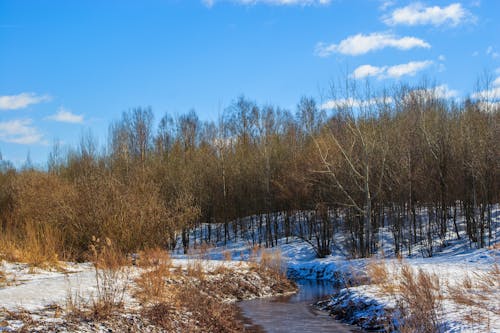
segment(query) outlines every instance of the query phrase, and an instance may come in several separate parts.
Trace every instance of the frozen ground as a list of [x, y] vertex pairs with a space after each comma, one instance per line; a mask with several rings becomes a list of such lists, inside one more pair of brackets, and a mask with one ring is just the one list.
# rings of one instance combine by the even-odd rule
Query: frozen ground
[[[385, 264], [389, 271], [397, 271], [403, 262], [416, 270], [420, 269], [435, 274], [439, 277], [444, 298], [439, 314], [443, 330], [447, 332], [500, 332], [500, 285], [498, 281], [484, 298], [488, 301], [486, 308], [458, 304], [449, 297], [448, 287], [460, 284], [467, 278], [474, 279], [482, 275], [488, 275], [496, 265], [500, 265], [500, 249], [497, 236], [492, 245], [487, 248], [477, 249], [464, 238], [457, 241], [451, 233], [446, 247], [436, 248], [433, 258], [425, 258], [416, 246], [412, 256], [407, 256], [401, 260], [394, 258], [391, 246], [391, 234], [382, 229], [380, 233], [381, 249], [376, 260]], [[25, 309], [31, 312], [46, 311], [55, 304], [63, 307], [69, 295], [88, 299], [96, 294], [95, 272], [91, 264], [67, 264], [62, 271], [52, 271], [32, 269], [25, 265], [2, 262], [0, 268], [6, 275], [6, 281], [0, 283], [0, 307], [12, 311]], [[338, 245], [332, 255], [322, 259], [316, 259], [314, 251], [309, 244], [297, 238], [289, 238], [287, 243], [283, 238], [272, 251], [280, 251], [290, 277], [305, 279], [325, 279], [343, 283], [353, 278], [366, 276], [366, 268], [374, 259], [349, 259]], [[173, 265], [186, 267], [193, 259], [203, 260], [202, 265], [207, 268], [219, 265], [227, 265], [242, 269], [246, 266], [241, 261], [254, 260], [258, 255], [258, 250], [250, 242], [241, 239], [224, 245], [208, 248], [199, 247], [186, 256], [178, 252], [173, 254]], [[365, 284], [348, 288], [343, 295], [345, 303], [355, 303], [372, 304], [356, 315], [367, 317], [383, 316], [385, 310], [394, 306], [395, 300], [393, 296], [384, 294], [376, 285]], [[500, 215], [495, 213], [495, 236], [500, 234]], [[0, 317], [0, 332], [15, 328], [16, 323], [11, 323], [7, 326], [2, 326]], [[336, 235], [335, 244], [341, 244], [343, 235]], [[131, 270], [128, 278], [132, 280], [138, 271]], [[128, 306], [134, 306], [133, 300], [128, 297]], [[234, 261], [229, 262], [220, 260], [229, 258]], [[465, 318], [477, 318], [471, 321]]]
[[[118, 312], [121, 319], [112, 318], [102, 322], [71, 318], [69, 324], [66, 315], [75, 306], [84, 309], [98, 298], [96, 272], [92, 264], [61, 263], [61, 267], [53, 270], [38, 269], [19, 263], [10, 263], [3, 261], [0, 265], [3, 278], [0, 282], [0, 332], [17, 332], [28, 327], [27, 332], [108, 332], [123, 324], [120, 320], [132, 323], [134, 332], [160, 332], [161, 328], [153, 327], [139, 317], [145, 305], [133, 295], [137, 289], [136, 280], [141, 274], [151, 269], [133, 266], [123, 268], [116, 276], [117, 289], [125, 292], [117, 294], [125, 307]], [[190, 276], [189, 270], [202, 269], [204, 278], [207, 283], [223, 283], [226, 289], [217, 290], [218, 294], [211, 296], [218, 297], [224, 304], [238, 300], [272, 296], [286, 292], [272, 289], [274, 281], [268, 276], [261, 274], [246, 262], [238, 261], [205, 260], [194, 257], [187, 259], [173, 259], [170, 266], [171, 274], [167, 282], [173, 285], [191, 283], [197, 278]], [[177, 313], [172, 315], [180, 325], [192, 319], [182, 313], [183, 309], [177, 309]], [[239, 290], [232, 294], [230, 290]], [[242, 288], [234, 288], [234, 284]], [[101, 289], [104, 286], [101, 279]]]
[[[288, 243], [283, 239], [279, 239], [278, 246], [270, 251], [281, 251], [290, 278], [298, 279], [324, 279], [338, 282], [340, 286], [353, 280], [364, 280], [362, 285], [350, 287], [345, 295], [345, 304], [363, 303], [363, 310], [355, 315], [363, 317], [374, 317], [384, 315], [384, 309], [393, 309], [395, 304], [395, 296], [385, 294], [375, 285], [370, 285], [366, 275], [366, 267], [375, 261], [385, 265], [391, 274], [396, 274], [403, 264], [409, 265], [416, 271], [421, 270], [434, 274], [439, 277], [443, 299], [439, 312], [442, 332], [500, 332], [500, 281], [496, 281], [488, 292], [474, 290], [470, 292], [485, 294], [476, 296], [487, 306], [482, 307], [458, 304], [450, 297], [449, 288], [463, 284], [466, 279], [480, 280], [482, 276], [488, 276], [495, 266], [500, 264], [500, 248], [499, 244], [500, 226], [499, 208], [494, 211], [493, 232], [494, 238], [490, 247], [478, 249], [463, 237], [458, 241], [455, 234], [450, 232], [445, 247], [436, 246], [433, 256], [429, 258], [423, 256], [421, 248], [416, 245], [411, 254], [399, 259], [394, 258], [391, 233], [382, 228], [379, 235], [380, 245], [380, 253], [369, 259], [349, 259], [341, 247], [337, 246], [332, 255], [322, 259], [316, 258], [314, 250], [309, 244], [297, 238], [289, 238]], [[240, 240], [226, 245], [203, 250], [203, 256], [212, 259], [221, 259], [229, 256], [234, 260], [249, 260], [254, 256], [255, 248], [247, 240]], [[342, 235], [336, 235], [335, 244], [342, 244]], [[179, 258], [188, 258], [183, 254], [175, 254]]]

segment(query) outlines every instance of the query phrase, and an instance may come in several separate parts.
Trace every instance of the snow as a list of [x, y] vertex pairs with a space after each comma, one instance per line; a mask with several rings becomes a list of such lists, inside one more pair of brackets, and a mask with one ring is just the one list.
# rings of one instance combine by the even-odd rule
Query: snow
[[[389, 271], [394, 275], [403, 263], [416, 271], [421, 269], [425, 272], [435, 274], [439, 277], [444, 298], [440, 312], [441, 328], [443, 332], [500, 332], [500, 285], [490, 296], [489, 311], [457, 304], [450, 299], [446, 288], [462, 283], [465, 278], [489, 273], [495, 265], [500, 265], [500, 247], [494, 243], [499, 241], [496, 235], [500, 235], [500, 210], [498, 205], [493, 213], [493, 244], [488, 248], [478, 249], [464, 237], [457, 241], [455, 232], [449, 231], [444, 247], [441, 240], [434, 240], [434, 252], [432, 257], [424, 257], [423, 245], [415, 246], [410, 255], [405, 253], [403, 259], [395, 259], [391, 232], [382, 227], [379, 232], [380, 250], [375, 256], [386, 265]], [[354, 280], [367, 279], [366, 268], [374, 258], [351, 259], [337, 246], [333, 254], [321, 259], [317, 258], [314, 250], [307, 242], [290, 236], [287, 243], [284, 238], [279, 240], [277, 246], [270, 251], [281, 251], [290, 279], [312, 279], [329, 280], [337, 283], [341, 286]], [[355, 315], [365, 318], [375, 317], [383, 315], [383, 309], [395, 309], [395, 297], [383, 294], [377, 286], [367, 284], [348, 288], [349, 292], [346, 301], [363, 304], [363, 310]], [[240, 239], [208, 250], [203, 256], [213, 259], [221, 259], [230, 252], [231, 258], [239, 260], [250, 260], [252, 244], [247, 240]], [[483, 319], [475, 323], [468, 322], [463, 318], [475, 311], [480, 313]], [[344, 236], [339, 233], [334, 240], [334, 244], [341, 244]], [[185, 258], [190, 257], [177, 253], [176, 258]], [[465, 236], [462, 229], [460, 235]]]
[[[69, 294], [85, 298], [92, 297], [96, 292], [95, 270], [91, 264], [66, 264], [64, 272], [34, 269], [21, 264], [2, 262], [0, 268], [7, 276], [8, 285], [0, 288], [0, 307], [13, 311], [21, 308], [31, 311], [38, 311], [51, 304], [65, 304]], [[381, 228], [379, 235], [381, 251], [375, 256], [393, 273], [404, 263], [414, 269], [436, 274], [439, 278], [443, 288], [461, 283], [466, 278], [488, 273], [495, 265], [500, 265], [500, 248], [497, 244], [488, 248], [477, 249], [464, 238], [457, 240], [451, 232], [444, 248], [438, 246], [438, 240], [433, 257], [424, 258], [419, 248], [415, 246], [411, 255], [407, 254], [402, 260], [394, 258], [390, 231]], [[277, 246], [269, 250], [281, 252], [290, 277], [296, 279], [319, 279], [333, 281], [343, 285], [353, 279], [366, 278], [366, 268], [374, 259], [349, 259], [340, 247], [336, 247], [334, 253], [326, 258], [318, 259], [313, 248], [306, 242], [298, 238], [291, 237], [287, 240], [280, 239]], [[443, 331], [450, 332], [500, 332], [500, 291], [497, 287], [489, 305], [490, 311], [473, 309], [453, 302], [443, 290], [444, 298], [440, 315]], [[254, 260], [255, 248], [249, 240], [240, 239], [223, 245], [203, 249], [200, 247], [191, 251], [187, 256], [178, 252], [172, 255], [173, 265], [185, 268], [197, 259], [205, 269], [214, 269], [220, 265], [245, 270], [245, 261]], [[366, 318], [374, 318], [384, 315], [384, 309], [394, 308], [395, 300], [393, 296], [383, 294], [377, 286], [366, 284], [350, 287], [346, 291], [342, 291], [345, 302], [369, 304], [357, 315]], [[483, 321], [472, 324], [463, 319], [473, 311], [482, 311]], [[500, 235], [500, 209], [497, 208], [494, 217], [494, 235]], [[334, 240], [334, 244], [340, 244], [343, 236], [339, 233]], [[232, 262], [222, 261], [230, 255]], [[16, 322], [10, 322], [11, 328], [15, 326]]]
[[[0, 287], [0, 308], [4, 308], [11, 311], [22, 309], [32, 312], [41, 310], [50, 305], [56, 304], [63, 306], [66, 302], [69, 296], [76, 296], [82, 299], [89, 299], [97, 294], [96, 273], [92, 264], [88, 263], [77, 264], [69, 263], [64, 267], [65, 271], [55, 271], [39, 269], [31, 270], [24, 264], [7, 263], [3, 261], [0, 266], [0, 270], [4, 271], [11, 283], [5, 287]], [[247, 267], [247, 263], [236, 261], [204, 260], [200, 260], [196, 259], [196, 263], [201, 265], [206, 271], [212, 271], [221, 266], [243, 270]], [[175, 267], [186, 268], [194, 263], [195, 259], [189, 259], [173, 259], [171, 264]], [[139, 269], [131, 268], [127, 274], [127, 279], [131, 280], [139, 274]]]

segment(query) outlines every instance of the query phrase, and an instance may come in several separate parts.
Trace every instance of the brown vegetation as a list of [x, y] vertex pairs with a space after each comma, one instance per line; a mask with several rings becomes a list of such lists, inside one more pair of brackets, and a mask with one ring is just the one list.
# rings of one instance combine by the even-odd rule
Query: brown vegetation
[[420, 269], [417, 273], [408, 265], [401, 266], [401, 274], [399, 287], [400, 289], [400, 295], [398, 307], [404, 318], [400, 327], [401, 332], [414, 332], [431, 333], [439, 331], [440, 317], [440, 312], [442, 300], [442, 290], [440, 284], [439, 278], [434, 274], [427, 273]]
[[391, 325], [395, 323], [399, 332], [416, 332], [429, 333], [439, 331], [441, 309], [443, 298], [443, 287], [437, 275], [425, 272], [421, 268], [416, 272], [412, 267], [405, 263], [401, 262], [390, 269], [387, 266], [384, 262], [373, 260], [367, 265], [367, 273], [370, 279], [370, 283], [374, 285], [378, 290], [380, 296], [392, 298], [396, 304], [396, 308], [392, 311], [395, 317]]
[[[499, 202], [499, 110], [490, 108], [484, 111], [480, 100], [458, 103], [443, 99], [429, 86], [401, 87], [381, 98], [359, 88], [352, 82], [345, 82], [346, 89], [332, 89], [331, 96], [346, 102], [334, 105], [328, 117], [312, 98], [302, 98], [295, 112], [271, 106], [260, 107], [242, 96], [227, 108], [217, 123], [200, 121], [194, 111], [173, 119], [168, 115], [162, 118], [157, 129], [153, 129], [153, 111], [148, 108], [131, 109], [110, 126], [108, 147], [103, 154], [90, 135], [84, 135], [79, 146], [63, 151], [57, 144], [49, 157], [47, 171], [35, 170], [29, 165], [18, 171], [5, 161], [0, 161], [0, 252], [2, 256], [39, 265], [61, 259], [85, 259], [94, 235], [101, 239], [109, 238], [123, 254], [156, 247], [172, 249], [180, 244], [187, 253], [192, 244], [202, 244], [201, 251], [215, 242], [241, 237], [258, 246], [274, 247], [280, 238], [299, 237], [312, 245], [319, 256], [329, 255], [332, 247], [334, 233], [343, 231], [351, 257], [369, 256], [378, 249], [378, 228], [388, 227], [393, 231], [395, 252], [412, 251], [418, 243], [423, 255], [432, 256], [436, 246], [445, 245], [451, 231], [458, 237], [468, 237], [478, 248], [494, 244], [491, 223], [494, 204]], [[353, 102], [353, 95], [361, 102]]]
[[135, 295], [143, 305], [142, 315], [155, 325], [171, 331], [177, 330], [195, 332], [239, 332], [243, 331], [242, 323], [238, 320], [236, 307], [229, 302], [259, 296], [291, 292], [295, 290], [294, 284], [282, 277], [281, 267], [271, 263], [274, 256], [266, 255], [268, 259], [257, 265], [245, 264], [237, 269], [227, 267], [223, 262], [210, 269], [204, 266], [202, 260], [195, 260], [191, 262], [183, 269], [175, 269], [164, 264], [149, 266], [143, 274], [136, 280], [137, 288]]

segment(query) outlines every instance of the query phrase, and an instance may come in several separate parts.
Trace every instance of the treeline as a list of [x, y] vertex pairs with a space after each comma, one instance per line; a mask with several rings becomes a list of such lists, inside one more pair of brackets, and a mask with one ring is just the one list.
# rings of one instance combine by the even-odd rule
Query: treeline
[[203, 232], [198, 241], [223, 242], [240, 235], [262, 245], [274, 246], [281, 237], [299, 236], [311, 243], [321, 257], [331, 251], [334, 232], [343, 232], [352, 256], [368, 256], [379, 247], [378, 232], [382, 226], [392, 231], [396, 252], [409, 251], [417, 244], [424, 245], [428, 255], [432, 255], [435, 238], [445, 244], [451, 233], [457, 238], [465, 236], [478, 247], [487, 246], [496, 237], [492, 232], [493, 206], [500, 202], [500, 114], [498, 106], [483, 100], [467, 100], [460, 103], [439, 97], [435, 89], [403, 87], [391, 94], [359, 97], [359, 92], [351, 90], [320, 108], [312, 98], [302, 98], [294, 111], [271, 106], [260, 106], [242, 96], [228, 107], [216, 122], [202, 122], [194, 111], [174, 118], [167, 114], [155, 125], [151, 108], [136, 108], [123, 113], [122, 118], [110, 125], [107, 147], [98, 147], [91, 135], [84, 135], [79, 146], [67, 151], [56, 145], [49, 157], [47, 170], [36, 170], [30, 167], [15, 171], [8, 162], [2, 162], [0, 177], [1, 253], [25, 253], [37, 243], [37, 251], [55, 253], [58, 257], [82, 259], [93, 237], [109, 237], [126, 253], [157, 246], [172, 248], [181, 245], [187, 250], [193, 230], [203, 224]]

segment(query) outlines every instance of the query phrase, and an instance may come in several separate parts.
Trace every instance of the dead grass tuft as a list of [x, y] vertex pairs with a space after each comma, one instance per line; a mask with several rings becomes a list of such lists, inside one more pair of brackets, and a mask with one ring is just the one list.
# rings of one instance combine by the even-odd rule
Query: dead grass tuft
[[7, 284], [7, 279], [6, 275], [2, 269], [0, 267], [0, 287], [1, 287]]
[[170, 255], [167, 251], [157, 247], [156, 248], [148, 249], [141, 251], [139, 254], [137, 262], [137, 266], [144, 268], [157, 267], [162, 266], [171, 267], [172, 261]]
[[166, 286], [165, 279], [171, 275], [172, 261], [168, 252], [158, 248], [143, 250], [139, 255], [138, 267], [139, 266], [146, 269], [146, 271], [140, 275], [140, 277], [135, 280], [137, 287], [136, 291], [134, 295], [143, 303], [150, 303], [154, 304], [163, 301], [166, 296]]
[[204, 280], [206, 276], [202, 261], [200, 260], [194, 260], [189, 262], [186, 269], [187, 271], [187, 276], [195, 278], [199, 280]]
[[232, 254], [229, 250], [225, 250], [223, 253], [224, 260], [227, 261], [231, 261], [232, 259]]
[[94, 264], [97, 289], [97, 295], [91, 301], [91, 309], [92, 317], [96, 319], [104, 319], [110, 316], [114, 311], [123, 307], [123, 300], [128, 284], [128, 270], [126, 266], [128, 262], [127, 258], [117, 248], [108, 237], [103, 241], [97, 238], [93, 237], [90, 249], [92, 260]]
[[268, 273], [277, 278], [278, 279], [286, 278], [286, 271], [285, 262], [282, 256], [281, 251], [277, 250], [269, 251], [262, 250], [260, 258], [258, 265], [259, 270], [262, 272]]
[[58, 252], [63, 248], [62, 243], [61, 235], [56, 228], [47, 223], [41, 224], [37, 224], [31, 220], [22, 226], [22, 230], [18, 233], [10, 232], [0, 236], [0, 249], [3, 259], [9, 261], [26, 263], [31, 266], [43, 268], [60, 267]]
[[[373, 259], [367, 264], [366, 271], [371, 284], [374, 284], [378, 286], [383, 294], [394, 295], [398, 292], [397, 280], [394, 275], [394, 273], [391, 273], [385, 262], [386, 261]], [[397, 271], [394, 268], [393, 272]]]
[[400, 293], [400, 298], [398, 302], [398, 308], [403, 316], [403, 320], [400, 329], [401, 333], [410, 332], [419, 332], [426, 333], [437, 332], [439, 329], [439, 315], [441, 310], [442, 296], [439, 278], [434, 274], [427, 273], [421, 269], [416, 273], [409, 265], [403, 264], [401, 269], [399, 285]]

